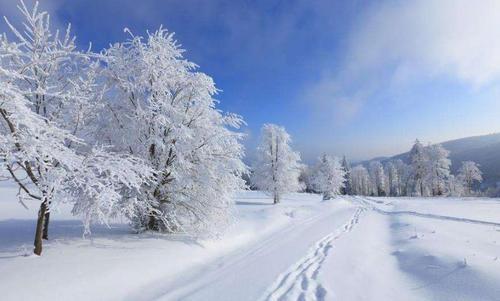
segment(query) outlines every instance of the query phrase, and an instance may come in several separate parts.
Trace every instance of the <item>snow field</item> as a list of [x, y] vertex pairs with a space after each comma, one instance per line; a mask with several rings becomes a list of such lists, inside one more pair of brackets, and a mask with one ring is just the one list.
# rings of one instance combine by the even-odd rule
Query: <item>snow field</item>
[[68, 213], [69, 207], [63, 206], [53, 213], [51, 234], [43, 256], [23, 256], [30, 253], [37, 207], [27, 203], [29, 211], [15, 201], [16, 188], [0, 187], [0, 282], [1, 300], [221, 300], [454, 300], [498, 300], [500, 277], [500, 227], [495, 222], [495, 216], [500, 216], [500, 203], [498, 199], [408, 198], [386, 198], [340, 197], [325, 201], [318, 195], [300, 193], [285, 195], [279, 205], [272, 205], [272, 198], [260, 192], [248, 191], [239, 193], [235, 201], [235, 222], [220, 238], [197, 240], [185, 235], [133, 234], [127, 224], [117, 219], [110, 227], [93, 226], [92, 236], [82, 239], [83, 224]]

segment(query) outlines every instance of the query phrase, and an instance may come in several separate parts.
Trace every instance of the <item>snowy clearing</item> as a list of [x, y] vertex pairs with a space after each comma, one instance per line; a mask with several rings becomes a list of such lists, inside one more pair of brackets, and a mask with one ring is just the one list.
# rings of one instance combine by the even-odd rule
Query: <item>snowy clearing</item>
[[280, 204], [271, 206], [273, 199], [260, 192], [241, 192], [236, 199], [236, 221], [221, 239], [194, 240], [184, 235], [132, 234], [127, 224], [117, 221], [110, 227], [94, 226], [92, 236], [82, 240], [82, 224], [68, 213], [65, 207], [53, 214], [50, 239], [41, 258], [30, 254], [35, 221], [36, 206], [25, 209], [15, 201], [16, 189], [6, 186], [1, 188], [0, 223], [0, 287], [2, 300], [292, 300], [499, 300], [500, 292], [500, 201], [495, 199], [449, 198], [386, 198], [344, 197], [323, 201], [319, 195], [297, 193], [284, 196]]

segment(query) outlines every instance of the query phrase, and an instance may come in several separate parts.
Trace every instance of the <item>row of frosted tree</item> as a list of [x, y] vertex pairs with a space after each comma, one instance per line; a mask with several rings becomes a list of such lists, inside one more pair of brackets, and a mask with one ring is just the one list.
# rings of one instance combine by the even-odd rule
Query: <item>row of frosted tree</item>
[[400, 159], [387, 161], [383, 163], [376, 161], [370, 161], [367, 166], [358, 165], [348, 171], [349, 176], [346, 182], [349, 194], [380, 196], [469, 196], [474, 194], [482, 180], [482, 174], [477, 163], [470, 161], [464, 161], [455, 176], [450, 171], [451, 164], [448, 151], [439, 144], [424, 146], [417, 140], [409, 153], [407, 163]]
[[327, 155], [322, 155], [314, 166], [310, 167], [300, 162], [300, 155], [292, 150], [290, 146], [290, 137], [283, 127], [272, 125], [263, 125], [261, 136], [261, 142], [258, 148], [257, 159], [253, 167], [250, 180], [253, 187], [269, 192], [274, 198], [274, 203], [278, 203], [283, 194], [291, 192], [304, 191], [320, 193], [327, 199], [340, 194], [379, 196], [469, 196], [476, 194], [475, 190], [482, 181], [482, 174], [477, 164], [471, 161], [466, 161], [462, 163], [457, 175], [453, 175], [450, 171], [451, 163], [448, 151], [439, 144], [424, 146], [417, 140], [408, 154], [408, 164], [400, 159], [387, 161], [383, 163], [379, 161], [371, 161], [364, 165], [360, 164], [352, 168], [344, 156], [343, 160]]

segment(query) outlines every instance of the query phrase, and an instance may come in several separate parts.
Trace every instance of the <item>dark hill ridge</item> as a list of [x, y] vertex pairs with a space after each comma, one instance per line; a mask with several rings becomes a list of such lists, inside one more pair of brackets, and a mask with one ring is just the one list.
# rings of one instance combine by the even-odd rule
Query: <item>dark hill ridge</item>
[[[500, 182], [500, 133], [470, 137], [452, 140], [440, 143], [443, 147], [450, 151], [450, 158], [452, 162], [452, 172], [455, 173], [460, 167], [462, 161], [473, 161], [479, 164], [483, 173], [484, 183], [485, 186], [493, 186], [498, 182]], [[395, 159], [402, 159], [403, 161], [408, 162], [408, 152], [381, 160], [383, 162]]]

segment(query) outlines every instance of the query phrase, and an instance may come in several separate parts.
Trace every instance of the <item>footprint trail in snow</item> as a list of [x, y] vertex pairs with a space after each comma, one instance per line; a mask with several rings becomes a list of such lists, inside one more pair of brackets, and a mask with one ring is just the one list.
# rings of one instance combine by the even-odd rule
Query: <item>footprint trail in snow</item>
[[269, 301], [296, 300], [302, 301], [311, 300], [325, 300], [327, 292], [318, 280], [318, 274], [327, 256], [329, 251], [333, 247], [333, 242], [339, 238], [345, 233], [350, 232], [358, 222], [360, 214], [366, 209], [362, 207], [358, 207], [351, 219], [346, 224], [336, 231], [326, 236], [317, 242], [308, 252], [306, 256], [301, 259], [287, 271], [279, 276], [261, 300]]

